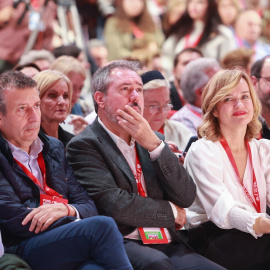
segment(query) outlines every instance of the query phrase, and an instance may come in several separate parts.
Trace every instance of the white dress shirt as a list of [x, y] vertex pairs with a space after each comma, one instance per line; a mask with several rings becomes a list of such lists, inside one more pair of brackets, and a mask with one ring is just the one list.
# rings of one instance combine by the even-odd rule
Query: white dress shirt
[[[185, 159], [184, 166], [195, 182], [197, 187], [197, 195], [195, 201], [187, 210], [187, 221], [186, 228], [188, 229], [199, 225], [210, 220], [219, 227], [223, 229], [229, 229], [234, 228], [250, 234], [256, 238], [262, 235], [257, 235], [253, 229], [253, 225], [258, 217], [269, 217], [266, 213], [266, 205], [270, 205], [270, 141], [265, 139], [259, 140], [252, 140], [250, 144], [253, 166], [259, 190], [261, 213], [257, 213], [256, 209], [247, 197], [243, 188], [239, 181], [235, 171], [225, 151], [220, 142], [213, 142], [203, 138], [193, 143]], [[254, 200], [252, 188], [253, 184], [251, 160], [248, 158], [243, 180], [244, 185]]]
[[[42, 174], [37, 161], [37, 158], [40, 152], [42, 152], [44, 143], [39, 139], [41, 138], [37, 137], [30, 147], [30, 152], [29, 154], [8, 141], [7, 142], [14, 158], [27, 168], [39, 181], [42, 187], [44, 187]], [[40, 190], [40, 192], [44, 194], [44, 193], [43, 189], [38, 186]]]

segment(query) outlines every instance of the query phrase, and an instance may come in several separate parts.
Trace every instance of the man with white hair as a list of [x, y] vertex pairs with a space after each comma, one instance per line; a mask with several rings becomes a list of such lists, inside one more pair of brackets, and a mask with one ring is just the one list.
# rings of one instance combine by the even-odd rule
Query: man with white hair
[[167, 116], [172, 107], [170, 96], [170, 92], [169, 83], [163, 76], [160, 72], [156, 70], [152, 70], [144, 73], [141, 76], [143, 84], [144, 103], [144, 109], [143, 116], [148, 122], [153, 131], [157, 131], [165, 135], [165, 142], [173, 142], [180, 150], [184, 150], [189, 140], [192, 135], [188, 128], [187, 128], [182, 124], [178, 122], [172, 120], [168, 120]]
[[262, 20], [259, 14], [254, 10], [245, 10], [239, 15], [236, 21], [235, 26], [235, 40], [238, 47], [244, 47], [253, 49], [255, 52], [255, 60], [258, 60], [267, 55], [270, 54], [270, 45], [267, 44], [259, 39], [261, 34], [262, 28]]
[[201, 122], [201, 116], [202, 112], [201, 107], [202, 102], [201, 98], [202, 92], [204, 88], [208, 82], [215, 73], [221, 69], [218, 63], [215, 59], [207, 58], [199, 58], [191, 62], [186, 66], [182, 75], [182, 79], [180, 85], [183, 92], [183, 95], [187, 103], [177, 112], [170, 118], [173, 120], [178, 121], [187, 127], [191, 131], [193, 135], [197, 135], [197, 128]]

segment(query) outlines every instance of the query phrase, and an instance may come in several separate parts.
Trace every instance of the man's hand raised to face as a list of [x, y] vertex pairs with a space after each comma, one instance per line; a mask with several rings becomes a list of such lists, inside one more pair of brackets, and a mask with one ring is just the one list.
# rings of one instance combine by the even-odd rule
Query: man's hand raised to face
[[146, 120], [136, 111], [131, 106], [127, 105], [125, 107], [125, 111], [121, 110], [117, 110], [118, 115], [117, 118], [119, 125], [133, 137], [138, 144], [145, 148], [150, 152], [154, 150], [160, 145], [161, 141], [152, 130], [150, 126]]

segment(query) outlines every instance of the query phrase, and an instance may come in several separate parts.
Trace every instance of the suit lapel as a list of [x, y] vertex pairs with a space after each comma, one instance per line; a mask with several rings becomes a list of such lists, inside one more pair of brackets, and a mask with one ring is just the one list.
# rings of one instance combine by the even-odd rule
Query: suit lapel
[[97, 118], [94, 123], [91, 126], [99, 141], [102, 145], [102, 148], [105, 149], [107, 154], [115, 165], [122, 171], [122, 173], [126, 175], [126, 176], [129, 180], [132, 186], [133, 191], [137, 192], [137, 186], [135, 178], [133, 173], [128, 163], [123, 155], [115, 143], [103, 127], [99, 124]]

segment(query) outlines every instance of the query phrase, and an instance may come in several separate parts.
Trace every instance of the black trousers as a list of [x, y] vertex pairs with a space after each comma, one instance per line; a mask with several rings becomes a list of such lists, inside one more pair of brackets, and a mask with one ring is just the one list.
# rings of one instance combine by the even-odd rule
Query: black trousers
[[198, 254], [193, 251], [189, 248], [183, 243], [156, 244], [148, 245], [144, 245], [142, 241], [136, 240], [124, 239], [124, 243], [126, 250], [127, 254], [132, 265], [135, 270], [165, 270], [200, 269], [204, 270], [221, 269], [225, 269], [218, 265]]
[[211, 222], [209, 221], [196, 228], [189, 230], [188, 238], [188, 242], [192, 248], [200, 254], [221, 265], [226, 268], [234, 270], [265, 270], [270, 269], [270, 235], [266, 234], [261, 237], [255, 238], [250, 234], [234, 229], [227, 230], [219, 228]]

